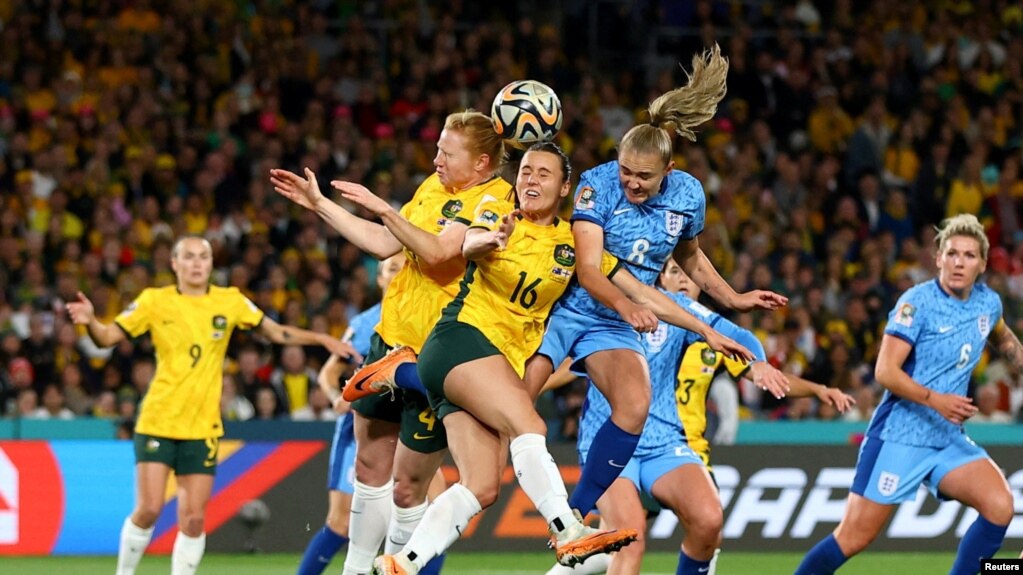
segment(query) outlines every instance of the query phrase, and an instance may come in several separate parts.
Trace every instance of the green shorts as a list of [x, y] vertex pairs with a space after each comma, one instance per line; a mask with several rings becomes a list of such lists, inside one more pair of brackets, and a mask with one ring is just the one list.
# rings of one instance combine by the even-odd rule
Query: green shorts
[[[376, 394], [359, 399], [352, 403], [352, 409], [364, 417], [400, 424], [399, 440], [408, 448], [419, 453], [430, 454], [447, 449], [446, 433], [442, 424], [434, 414], [426, 397], [415, 391], [397, 389], [393, 396], [389, 393]], [[367, 364], [382, 358], [390, 349], [378, 334], [374, 333], [371, 337], [370, 351], [365, 360]]]
[[441, 419], [447, 415], [462, 409], [447, 399], [444, 393], [444, 382], [450, 371], [461, 364], [483, 358], [502, 354], [478, 328], [455, 320], [444, 319], [437, 324], [424, 343], [418, 362], [418, 372], [421, 380], [429, 393], [430, 405]]
[[155, 462], [162, 463], [173, 469], [176, 475], [201, 474], [215, 475], [219, 445], [219, 438], [213, 437], [205, 439], [187, 440], [166, 438], [136, 433], [134, 439], [135, 454], [137, 463], [148, 462]]

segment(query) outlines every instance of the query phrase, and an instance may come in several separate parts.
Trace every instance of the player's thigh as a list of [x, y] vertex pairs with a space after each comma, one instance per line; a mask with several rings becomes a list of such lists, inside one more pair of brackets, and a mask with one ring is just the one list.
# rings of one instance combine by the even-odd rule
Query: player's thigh
[[136, 507], [152, 514], [158, 513], [165, 501], [167, 486], [170, 477], [171, 469], [167, 464], [155, 462], [138, 462], [136, 466], [136, 482], [137, 500]]
[[214, 476], [206, 473], [190, 473], [192, 474], [177, 475], [179, 516], [199, 516], [203, 515], [211, 497], [214, 484]]
[[618, 477], [597, 501], [597, 507], [600, 513], [602, 523], [606, 523], [610, 529], [620, 529], [633, 528], [638, 530], [641, 536], [645, 531], [647, 512], [642, 503], [637, 485], [627, 478]]
[[964, 464], [950, 471], [939, 481], [938, 488], [941, 494], [976, 509], [985, 518], [997, 524], [1006, 524], [1013, 519], [1013, 496], [1007, 481], [991, 458], [985, 457]]
[[700, 461], [691, 461], [680, 465], [665, 473], [653, 483], [651, 493], [655, 499], [674, 511], [688, 531], [694, 526], [698, 525], [711, 531], [719, 530], [723, 522], [723, 513], [717, 489], [705, 466]]
[[506, 459], [506, 453], [503, 449], [500, 437], [493, 429], [486, 426], [466, 411], [457, 411], [445, 416], [448, 434], [449, 447], [452, 457], [460, 476], [459, 482], [475, 494], [484, 509], [496, 500], [500, 484], [500, 478]]
[[593, 383], [607, 399], [617, 416], [620, 413], [630, 414], [640, 418], [639, 423], [645, 420], [645, 416], [649, 408], [652, 394], [647, 363], [643, 355], [631, 349], [609, 349], [590, 354], [585, 359], [585, 367]]

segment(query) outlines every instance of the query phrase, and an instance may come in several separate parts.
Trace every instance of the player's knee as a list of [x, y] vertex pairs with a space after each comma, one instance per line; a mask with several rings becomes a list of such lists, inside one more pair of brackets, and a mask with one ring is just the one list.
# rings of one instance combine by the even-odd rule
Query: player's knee
[[203, 533], [204, 527], [204, 514], [200, 512], [193, 512], [185, 515], [180, 519], [179, 528], [181, 532], [190, 537], [197, 537]]
[[862, 531], [838, 530], [835, 536], [841, 550], [846, 557], [851, 557], [858, 554], [867, 548], [877, 536], [877, 531], [866, 532]]
[[358, 481], [364, 485], [377, 486], [381, 486], [387, 483], [391, 478], [392, 471], [393, 457], [383, 460], [377, 460], [368, 456], [364, 457], [361, 455], [356, 459], [355, 472], [355, 476]]
[[720, 507], [709, 508], [691, 520], [691, 524], [687, 530], [707, 545], [712, 545], [715, 549], [720, 544], [723, 525], [723, 514]]
[[404, 508], [413, 507], [422, 503], [426, 500], [429, 483], [422, 478], [414, 476], [407, 475], [395, 477], [393, 496], [394, 503], [399, 507]]
[[333, 511], [328, 514], [326, 521], [326, 524], [329, 529], [335, 533], [342, 536], [347, 537], [349, 529], [349, 513], [333, 512]]
[[131, 520], [135, 525], [143, 529], [148, 529], [154, 525], [159, 515], [160, 510], [160, 506], [139, 506], [132, 515]]
[[649, 412], [649, 395], [645, 403], [638, 399], [635, 403], [627, 401], [622, 401], [612, 407], [613, 414], [612, 417], [616, 425], [625, 431], [636, 434], [641, 433]]
[[493, 505], [497, 501], [499, 493], [499, 482], [486, 480], [470, 480], [464, 484], [466, 488], [470, 490], [476, 498], [479, 503], [481, 508], [485, 509]]
[[977, 511], [988, 521], [997, 525], [1008, 525], [1012, 520], [1014, 516], [1014, 500], [1010, 491], [1003, 489], [990, 494]]

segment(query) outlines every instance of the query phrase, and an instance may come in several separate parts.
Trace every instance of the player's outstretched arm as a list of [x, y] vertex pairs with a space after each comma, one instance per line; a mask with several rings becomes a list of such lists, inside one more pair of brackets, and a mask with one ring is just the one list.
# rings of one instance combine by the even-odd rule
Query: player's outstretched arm
[[467, 226], [458, 221], [451, 221], [438, 236], [419, 228], [406, 219], [401, 213], [388, 203], [374, 194], [368, 188], [356, 183], [336, 180], [331, 182], [331, 186], [340, 192], [343, 198], [363, 207], [381, 219], [389, 232], [402, 244], [414, 252], [419, 259], [431, 266], [437, 265], [459, 256]]
[[838, 389], [829, 387], [803, 378], [792, 374], [784, 374], [788, 381], [790, 386], [790, 396], [796, 397], [809, 396], [815, 396], [820, 402], [834, 406], [839, 413], [844, 413], [850, 409], [856, 402], [854, 398]]
[[577, 257], [576, 266], [576, 274], [580, 284], [592, 297], [604, 305], [616, 311], [623, 319], [639, 332], [651, 332], [655, 330], [658, 322], [655, 314], [642, 306], [635, 303], [624, 293], [614, 285], [604, 272], [603, 266], [604, 250], [604, 237], [603, 228], [592, 222], [584, 220], [576, 220], [572, 225]]
[[317, 383], [331, 401], [333, 408], [337, 413], [342, 414], [347, 413], [350, 409], [350, 403], [344, 400], [341, 393], [340, 378], [345, 369], [346, 363], [338, 354], [332, 354], [321, 368], [317, 376]]
[[275, 343], [283, 345], [320, 345], [332, 353], [344, 358], [353, 358], [357, 361], [361, 361], [362, 357], [349, 343], [343, 342], [329, 335], [291, 326], [282, 326], [268, 317], [264, 317], [259, 327], [260, 333]]
[[1005, 324], [1004, 320], [1000, 320], [993, 330], [989, 339], [994, 346], [1018, 372], [1023, 372], [1023, 345], [1011, 329]]
[[773, 310], [784, 306], [789, 302], [787, 298], [773, 292], [764, 290], [754, 290], [739, 294], [723, 279], [699, 246], [698, 238], [679, 241], [673, 254], [674, 258], [679, 265], [700, 288], [717, 302], [730, 309], [742, 312], [758, 309]]
[[911, 344], [896, 336], [884, 334], [875, 368], [875, 379], [884, 387], [895, 395], [934, 409], [946, 419], [952, 423], [959, 425], [977, 412], [977, 408], [969, 397], [953, 394], [941, 393], [921, 385], [912, 379], [902, 368], [913, 348]]
[[270, 180], [276, 192], [295, 203], [314, 212], [344, 237], [362, 250], [381, 260], [398, 253], [403, 246], [386, 227], [359, 217], [332, 201], [322, 194], [314, 173], [308, 168], [304, 168], [305, 177], [282, 169], [271, 169]]
[[96, 319], [93, 303], [81, 292], [77, 292], [77, 301], [67, 303], [66, 307], [74, 325], [85, 325], [90, 338], [100, 347], [109, 347], [117, 344], [126, 338], [125, 332], [115, 324], [104, 324]]
[[649, 310], [660, 320], [698, 334], [713, 350], [744, 361], [752, 361], [756, 356], [746, 347], [719, 332], [685, 309], [659, 290], [642, 283], [626, 270], [620, 269], [611, 280], [614, 286], [623, 292], [633, 302]]

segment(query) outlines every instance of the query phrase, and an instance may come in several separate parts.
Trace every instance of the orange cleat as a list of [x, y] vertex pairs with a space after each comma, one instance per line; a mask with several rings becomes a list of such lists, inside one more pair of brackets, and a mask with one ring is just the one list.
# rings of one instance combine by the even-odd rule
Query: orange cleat
[[373, 563], [372, 575], [417, 575], [418, 569], [406, 558], [399, 555], [383, 555], [375, 559]]
[[400, 346], [395, 348], [382, 358], [370, 364], [365, 365], [353, 374], [344, 387], [342, 395], [346, 401], [351, 402], [380, 392], [391, 391], [396, 387], [395, 374], [398, 367], [405, 363], [413, 363], [417, 361], [417, 356], [411, 348], [404, 346]]
[[583, 562], [588, 558], [594, 555], [617, 551], [637, 540], [638, 532], [634, 529], [611, 530], [607, 531], [594, 529], [581, 524], [568, 528], [578, 531], [575, 535], [563, 542], [559, 543], [552, 537], [552, 542], [559, 564], [570, 567]]

